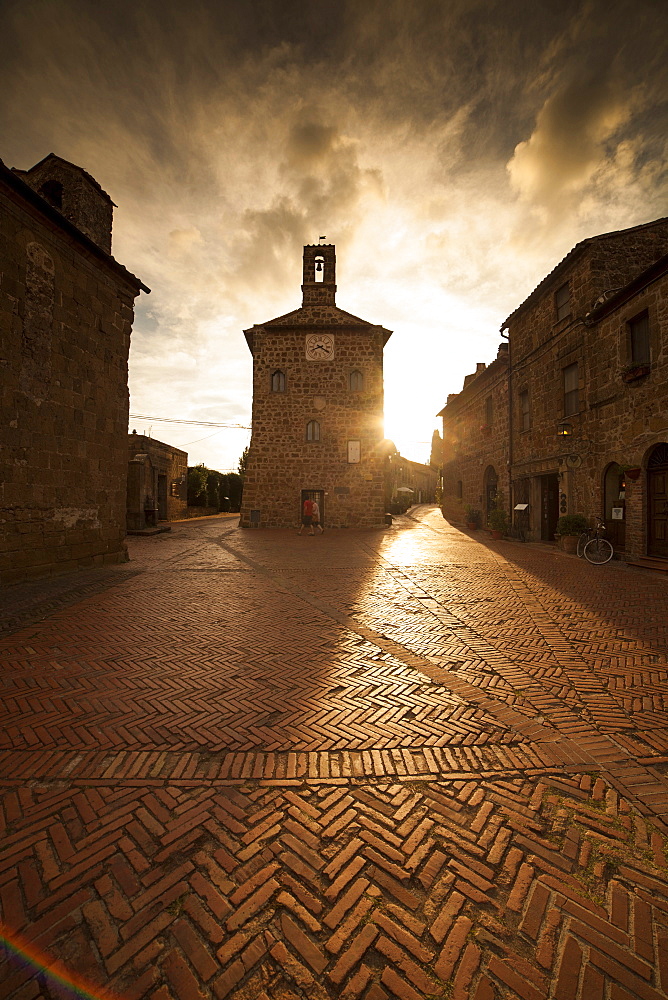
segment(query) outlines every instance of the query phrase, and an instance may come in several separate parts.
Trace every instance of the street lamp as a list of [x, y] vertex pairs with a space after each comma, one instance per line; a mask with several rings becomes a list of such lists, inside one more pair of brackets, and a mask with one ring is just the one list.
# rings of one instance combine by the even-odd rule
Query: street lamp
[[557, 435], [561, 437], [566, 437], [571, 436], [573, 432], [573, 428], [572, 424], [566, 421], [560, 422], [557, 427]]

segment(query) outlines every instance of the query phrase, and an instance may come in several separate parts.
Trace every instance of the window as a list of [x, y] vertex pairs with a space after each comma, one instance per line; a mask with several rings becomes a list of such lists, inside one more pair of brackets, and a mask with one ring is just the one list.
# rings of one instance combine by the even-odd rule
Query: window
[[556, 318], [559, 321], [571, 315], [570, 292], [568, 282], [557, 289], [555, 296]]
[[520, 394], [519, 398], [520, 402], [520, 428], [522, 432], [530, 429], [529, 390], [523, 390]]
[[493, 400], [492, 396], [487, 396], [485, 403], [485, 422], [487, 426], [491, 426], [493, 421]]
[[306, 440], [312, 442], [320, 441], [320, 425], [318, 421], [312, 420], [307, 423], [306, 432]]
[[51, 205], [59, 210], [62, 210], [62, 204], [63, 188], [60, 182], [53, 180], [47, 180], [42, 185], [40, 189], [41, 194]]
[[286, 382], [285, 373], [277, 369], [271, 376], [271, 391], [276, 393], [279, 392], [285, 392]]
[[579, 382], [578, 363], [574, 363], [562, 369], [563, 382], [564, 417], [579, 411]]
[[457, 498], [461, 499], [463, 496], [463, 481], [459, 480], [456, 485], [456, 494]]
[[632, 364], [641, 365], [646, 365], [650, 363], [649, 322], [647, 310], [645, 312], [631, 320], [628, 324], [629, 334], [630, 360]]
[[358, 370], [353, 370], [349, 376], [349, 387], [351, 391], [359, 391], [363, 389], [364, 378], [362, 372]]

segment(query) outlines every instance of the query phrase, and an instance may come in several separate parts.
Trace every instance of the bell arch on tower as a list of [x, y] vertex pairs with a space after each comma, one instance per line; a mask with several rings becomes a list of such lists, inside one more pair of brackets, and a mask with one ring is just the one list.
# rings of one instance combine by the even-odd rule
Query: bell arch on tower
[[303, 263], [303, 305], [314, 304], [335, 304], [336, 282], [336, 263], [335, 244], [318, 244], [304, 246]]

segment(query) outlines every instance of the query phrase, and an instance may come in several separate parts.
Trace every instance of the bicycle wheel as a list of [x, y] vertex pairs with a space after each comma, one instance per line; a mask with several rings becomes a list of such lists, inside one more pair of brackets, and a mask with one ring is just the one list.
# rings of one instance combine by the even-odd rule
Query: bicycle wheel
[[593, 564], [603, 564], [608, 562], [612, 558], [614, 550], [612, 545], [607, 539], [601, 538], [593, 538], [584, 546], [584, 556], [586, 560]]
[[584, 555], [584, 550], [586, 545], [591, 538], [590, 534], [584, 530], [578, 538], [577, 547], [577, 556], [581, 559]]

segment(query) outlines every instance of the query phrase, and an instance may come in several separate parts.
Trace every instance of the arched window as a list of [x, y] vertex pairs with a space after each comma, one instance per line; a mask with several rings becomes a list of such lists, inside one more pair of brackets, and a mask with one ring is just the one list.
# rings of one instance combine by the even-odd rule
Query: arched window
[[281, 392], [285, 392], [286, 386], [286, 380], [285, 373], [279, 370], [273, 372], [271, 379], [271, 391], [276, 393]]
[[306, 432], [306, 440], [313, 442], [320, 441], [320, 425], [318, 421], [312, 420], [307, 423]]
[[62, 202], [63, 188], [61, 183], [55, 180], [48, 180], [41, 185], [40, 191], [41, 195], [53, 206], [59, 210], [62, 210]]
[[323, 282], [324, 278], [324, 257], [320, 256], [315, 256], [315, 267], [314, 276], [315, 282]]
[[360, 391], [363, 389], [364, 379], [363, 373], [357, 369], [349, 373], [349, 387], [351, 391]]

